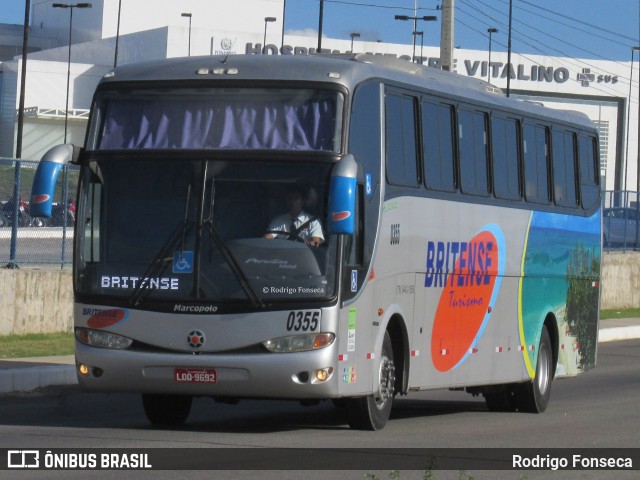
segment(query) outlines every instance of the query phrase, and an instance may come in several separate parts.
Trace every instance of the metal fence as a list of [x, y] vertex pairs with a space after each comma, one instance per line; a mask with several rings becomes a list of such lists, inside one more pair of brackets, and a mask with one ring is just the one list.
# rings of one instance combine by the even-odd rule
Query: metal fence
[[29, 213], [29, 201], [33, 179], [38, 162], [12, 159], [0, 159], [0, 266], [15, 268], [21, 265], [57, 265], [64, 267], [72, 262], [73, 227], [75, 222], [75, 203], [78, 173], [78, 167], [69, 165], [65, 166], [59, 177], [54, 193], [54, 202], [51, 219], [32, 218]]
[[[65, 166], [58, 180], [54, 195], [54, 205], [51, 219], [32, 218], [29, 214], [29, 202], [31, 187], [37, 162], [11, 159], [0, 159], [0, 266], [14, 268], [23, 265], [70, 265], [72, 261], [73, 228], [75, 220], [75, 201], [79, 167], [70, 165]], [[603, 197], [603, 245], [605, 250], [640, 250], [640, 206], [638, 191], [605, 191]]]

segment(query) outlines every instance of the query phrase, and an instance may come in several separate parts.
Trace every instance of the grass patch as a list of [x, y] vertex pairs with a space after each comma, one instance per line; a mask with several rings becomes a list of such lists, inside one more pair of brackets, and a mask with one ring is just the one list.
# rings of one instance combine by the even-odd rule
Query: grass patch
[[640, 318], [640, 308], [632, 308], [628, 309], [620, 309], [600, 310], [600, 319], [603, 320], [609, 319], [630, 318]]
[[74, 338], [73, 333], [54, 333], [52, 334], [38, 334], [16, 335], [0, 336], [0, 359], [50, 356], [63, 355], [72, 355], [74, 352]]

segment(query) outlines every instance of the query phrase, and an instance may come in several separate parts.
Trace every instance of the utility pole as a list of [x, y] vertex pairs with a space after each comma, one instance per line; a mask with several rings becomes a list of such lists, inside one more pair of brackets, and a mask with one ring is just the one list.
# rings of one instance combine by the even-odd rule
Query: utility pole
[[508, 20], [509, 18], [508, 29], [508, 50], [507, 71], [507, 83], [506, 96], [510, 98], [511, 66], [512, 42], [512, 0], [509, 0], [509, 13]]
[[442, 70], [450, 71], [453, 70], [454, 32], [454, 0], [442, 0], [441, 28], [440, 51], [440, 66]]
[[324, 0], [320, 0], [319, 20], [318, 33], [318, 37], [317, 54], [321, 53], [322, 43], [323, 18], [324, 6]]

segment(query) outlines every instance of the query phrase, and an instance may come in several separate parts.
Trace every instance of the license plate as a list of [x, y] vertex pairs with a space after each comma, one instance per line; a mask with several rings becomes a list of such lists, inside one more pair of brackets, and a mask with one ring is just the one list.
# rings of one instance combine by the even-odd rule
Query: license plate
[[178, 383], [192, 383], [213, 384], [217, 383], [217, 371], [214, 369], [202, 369], [180, 368], [176, 368], [174, 371], [174, 380]]

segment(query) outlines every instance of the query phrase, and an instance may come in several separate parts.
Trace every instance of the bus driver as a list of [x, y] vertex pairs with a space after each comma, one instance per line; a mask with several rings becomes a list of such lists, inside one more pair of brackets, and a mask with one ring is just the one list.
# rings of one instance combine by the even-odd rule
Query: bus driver
[[[282, 238], [299, 239], [311, 246], [318, 247], [324, 242], [324, 238], [320, 222], [314, 217], [305, 212], [302, 208], [303, 204], [303, 191], [301, 187], [297, 186], [293, 186], [288, 189], [286, 196], [286, 201], [287, 213], [276, 216], [270, 223], [264, 238], [272, 239], [277, 237]], [[289, 235], [278, 235], [279, 231], [284, 232]]]

